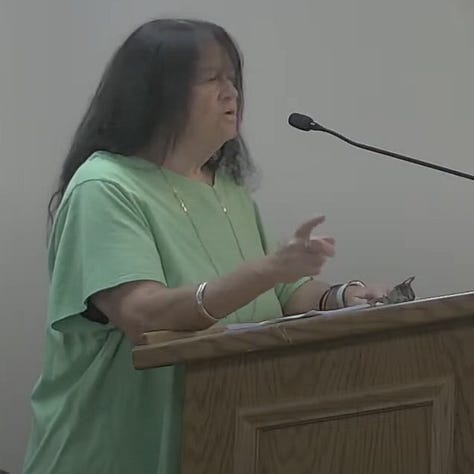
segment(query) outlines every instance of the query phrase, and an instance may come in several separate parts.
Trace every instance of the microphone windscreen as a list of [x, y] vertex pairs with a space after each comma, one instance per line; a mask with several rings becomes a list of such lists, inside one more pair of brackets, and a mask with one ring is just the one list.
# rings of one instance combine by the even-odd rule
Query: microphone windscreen
[[295, 128], [305, 131], [309, 131], [313, 129], [312, 124], [314, 124], [313, 120], [309, 117], [308, 116], [297, 113], [293, 113], [289, 116], [288, 121], [289, 125], [290, 125]]

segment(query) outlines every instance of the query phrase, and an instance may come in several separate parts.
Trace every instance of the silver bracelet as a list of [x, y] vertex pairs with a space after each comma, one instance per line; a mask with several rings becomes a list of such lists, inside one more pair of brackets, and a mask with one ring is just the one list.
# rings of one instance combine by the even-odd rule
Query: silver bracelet
[[214, 317], [208, 312], [204, 306], [203, 302], [203, 298], [204, 292], [207, 286], [207, 282], [202, 282], [198, 287], [195, 294], [195, 297], [199, 313], [209, 319], [214, 323], [218, 321], [218, 319]]
[[338, 309], [346, 307], [345, 297], [345, 293], [348, 287], [351, 286], [355, 286], [364, 287], [366, 286], [362, 281], [358, 280], [352, 280], [340, 286], [337, 291], [336, 295], [336, 299], [338, 307]]

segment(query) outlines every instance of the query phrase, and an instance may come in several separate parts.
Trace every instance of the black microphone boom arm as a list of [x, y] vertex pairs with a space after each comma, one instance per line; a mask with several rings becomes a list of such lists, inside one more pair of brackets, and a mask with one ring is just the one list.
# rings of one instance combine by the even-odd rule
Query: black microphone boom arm
[[322, 126], [308, 117], [297, 113], [290, 115], [289, 120], [290, 125], [301, 130], [308, 131], [308, 130], [321, 131], [332, 135], [353, 146], [372, 152], [388, 156], [417, 165], [426, 167], [470, 180], [474, 180], [474, 175], [452, 169], [396, 153], [372, 146], [363, 144], [350, 139], [344, 136], [339, 133]]
[[410, 157], [372, 146], [356, 142], [330, 129], [322, 129], [321, 131], [328, 133], [352, 145], [365, 150], [376, 153], [381, 154], [414, 164], [426, 167], [443, 172], [471, 180], [474, 180], [474, 176], [470, 174], [452, 169], [442, 166]]

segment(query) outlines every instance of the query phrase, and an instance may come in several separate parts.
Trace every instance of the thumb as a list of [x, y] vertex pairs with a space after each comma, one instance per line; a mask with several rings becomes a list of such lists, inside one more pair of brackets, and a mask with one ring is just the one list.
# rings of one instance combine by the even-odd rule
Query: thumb
[[325, 216], [318, 216], [307, 221], [302, 224], [295, 232], [294, 237], [298, 239], [305, 240], [309, 239], [312, 231], [315, 227], [321, 224], [325, 220]]
[[321, 236], [321, 240], [322, 240], [332, 245], [336, 244], [335, 243], [335, 238], [327, 236], [323, 236], [322, 238]]

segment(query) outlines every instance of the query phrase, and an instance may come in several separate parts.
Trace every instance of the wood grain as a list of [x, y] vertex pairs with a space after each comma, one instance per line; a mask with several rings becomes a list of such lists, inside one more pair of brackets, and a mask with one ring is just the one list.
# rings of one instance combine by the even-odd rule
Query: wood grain
[[474, 291], [425, 301], [421, 300], [397, 305], [376, 307], [362, 310], [354, 309], [350, 312], [326, 314], [304, 319], [238, 331], [230, 331], [218, 326], [207, 331], [176, 333], [168, 331], [143, 334], [142, 344], [133, 349], [133, 365], [138, 369], [157, 367], [199, 360], [211, 359], [257, 351], [295, 347], [303, 344], [320, 343], [371, 334], [388, 333], [409, 328], [461, 321], [474, 315]]
[[[367, 472], [368, 463], [385, 464], [384, 473], [407, 472], [404, 460], [421, 459], [422, 464], [416, 464], [416, 472], [429, 472], [421, 468], [431, 463], [435, 468], [431, 473], [444, 474], [448, 473], [446, 463], [451, 464], [451, 445], [453, 437], [453, 418], [454, 414], [453, 381], [449, 379], [428, 381], [423, 384], [388, 390], [379, 389], [326, 399], [315, 398], [291, 403], [270, 405], [256, 408], [238, 410], [234, 451], [234, 473], [247, 474], [251, 472], [292, 472], [296, 462], [299, 472], [310, 472], [317, 467], [317, 473], [335, 472]], [[388, 451], [378, 448], [378, 444], [384, 443], [386, 438], [395, 445]], [[339, 439], [339, 443], [326, 446], [331, 438]], [[355, 469], [354, 460], [358, 460], [356, 471], [347, 471], [345, 466]], [[306, 459], [307, 467], [301, 464], [302, 459]], [[297, 454], [302, 449], [309, 450], [305, 453]], [[323, 443], [321, 449], [316, 448]]]
[[246, 473], [273, 474], [284, 474], [294, 472], [300, 474], [331, 474], [335, 473], [346, 474], [365, 474], [369, 473], [398, 474], [430, 474], [430, 424], [431, 413], [428, 405], [399, 411], [391, 411], [338, 421], [328, 420], [317, 424], [296, 426], [285, 429], [272, 430], [262, 434], [259, 444], [259, 455], [254, 468]]
[[260, 352], [188, 363], [185, 400], [182, 474], [254, 474], [293, 472], [297, 473], [386, 474], [472, 474], [474, 470], [474, 318], [464, 318], [462, 325], [453, 317], [442, 327], [427, 325], [415, 328], [406, 327], [388, 336], [384, 333], [375, 335], [369, 333], [356, 338], [330, 341], [268, 352]]

